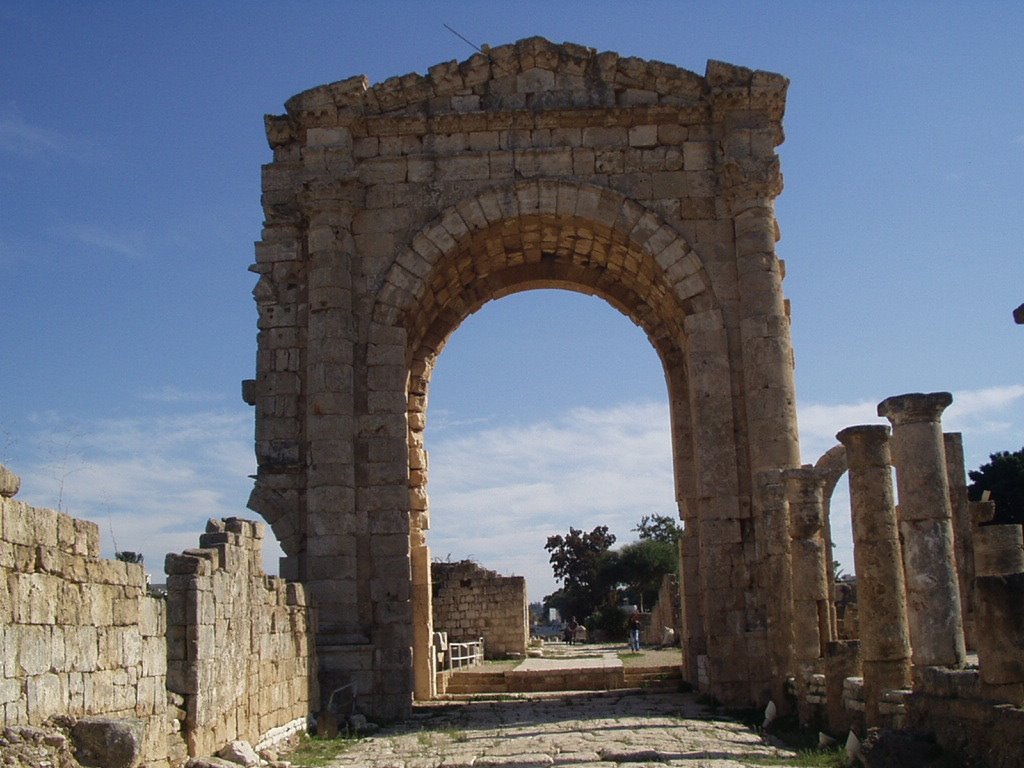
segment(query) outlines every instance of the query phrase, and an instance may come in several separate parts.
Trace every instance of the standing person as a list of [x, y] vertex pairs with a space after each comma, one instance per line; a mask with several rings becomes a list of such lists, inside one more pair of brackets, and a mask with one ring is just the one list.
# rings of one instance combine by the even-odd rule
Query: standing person
[[636, 652], [640, 652], [640, 639], [641, 621], [639, 611], [634, 610], [629, 619], [628, 624], [629, 632], [630, 650]]
[[578, 622], [575, 616], [571, 620], [568, 625], [568, 629], [569, 643], [571, 645], [575, 644], [576, 637], [576, 633], [579, 626]]

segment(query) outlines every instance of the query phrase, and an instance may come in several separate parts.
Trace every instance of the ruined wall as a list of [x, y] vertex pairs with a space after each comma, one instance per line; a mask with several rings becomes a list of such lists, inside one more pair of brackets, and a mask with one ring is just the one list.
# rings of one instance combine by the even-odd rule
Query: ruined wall
[[307, 604], [303, 587], [262, 573], [263, 525], [231, 517], [223, 521], [210, 521], [197, 549], [167, 557], [168, 591], [168, 688], [184, 697], [188, 751], [191, 756], [211, 754], [232, 739], [243, 739], [257, 745], [303, 729], [308, 712], [317, 708], [316, 667], [314, 646], [315, 618]]
[[177, 720], [168, 716], [166, 687], [165, 601], [148, 595], [143, 566], [99, 559], [99, 531], [96, 524], [0, 496], [0, 681], [0, 712], [3, 726], [24, 724], [39, 725], [56, 715], [138, 718], [146, 723], [143, 767], [165, 766], [174, 755], [182, 753]]
[[244, 739], [260, 747], [302, 729], [318, 697], [313, 639], [315, 620], [302, 586], [264, 575], [261, 568], [263, 526], [243, 520], [210, 521], [198, 549], [167, 557], [168, 591], [166, 598], [148, 594], [143, 565], [100, 559], [98, 525], [14, 500], [20, 481], [0, 465], [0, 727], [43, 724], [53, 716], [98, 716], [143, 723], [142, 768], [181, 766], [187, 755], [211, 755], [231, 740]]
[[484, 637], [486, 658], [501, 658], [513, 654], [525, 655], [528, 638], [528, 605], [525, 577], [505, 577], [467, 560], [455, 563], [433, 563], [431, 567], [433, 586], [433, 619], [435, 630], [448, 632], [449, 642], [464, 642]]
[[659, 592], [657, 602], [650, 612], [650, 618], [642, 641], [646, 644], [659, 645], [664, 643], [666, 627], [672, 629], [674, 634], [671, 644], [679, 644], [682, 633], [681, 607], [678, 578], [672, 574], [667, 574], [663, 577]]

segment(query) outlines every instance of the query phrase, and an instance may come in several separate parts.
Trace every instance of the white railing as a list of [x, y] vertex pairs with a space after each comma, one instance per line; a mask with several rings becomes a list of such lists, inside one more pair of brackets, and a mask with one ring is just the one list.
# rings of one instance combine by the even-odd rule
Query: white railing
[[470, 642], [449, 642], [446, 656], [447, 670], [480, 664], [484, 661], [484, 641], [481, 637], [479, 640]]

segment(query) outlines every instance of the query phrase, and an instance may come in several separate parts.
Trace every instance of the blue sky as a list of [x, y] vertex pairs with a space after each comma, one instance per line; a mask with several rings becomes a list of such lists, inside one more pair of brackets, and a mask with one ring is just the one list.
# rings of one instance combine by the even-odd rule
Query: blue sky
[[[164, 553], [195, 545], [207, 516], [244, 515], [252, 470], [252, 411], [241, 402], [239, 381], [254, 376], [256, 317], [249, 266], [261, 228], [259, 166], [270, 159], [261, 120], [300, 90], [361, 73], [376, 81], [472, 54], [472, 49], [441, 26], [446, 22], [474, 42], [496, 45], [533, 35], [669, 62], [702, 74], [708, 58], [784, 73], [791, 81], [781, 156], [786, 188], [777, 205], [793, 315], [803, 459], [814, 462], [844, 425], [873, 421], [876, 402], [901, 392], [951, 390], [956, 399], [944, 423], [964, 432], [969, 466], [977, 466], [993, 451], [1024, 446], [1024, 327], [1014, 326], [1010, 311], [1024, 300], [1024, 54], [1019, 43], [1024, 14], [1018, 3], [454, 3], [29, 3], [0, 1], [0, 356], [0, 459], [24, 478], [20, 499], [98, 521], [106, 550], [141, 550], [158, 581]], [[606, 523], [624, 542], [642, 513], [673, 513], [666, 396], [659, 362], [638, 328], [599, 300], [570, 293], [530, 292], [490, 303], [455, 333], [440, 359], [432, 388], [427, 440], [431, 456], [432, 549], [438, 558], [473, 556], [489, 568], [527, 576], [534, 599], [554, 588], [542, 543], [549, 534]], [[849, 524], [839, 509], [833, 520], [841, 539]]]

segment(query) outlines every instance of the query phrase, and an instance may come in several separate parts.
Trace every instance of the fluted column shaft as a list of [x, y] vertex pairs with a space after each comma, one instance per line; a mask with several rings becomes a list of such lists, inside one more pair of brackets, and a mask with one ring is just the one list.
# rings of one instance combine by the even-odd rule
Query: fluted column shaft
[[891, 442], [899, 497], [899, 516], [913, 662], [915, 666], [961, 666], [965, 657], [960, 593], [956, 568], [951, 506], [940, 413], [953, 401], [948, 392], [926, 394], [912, 393], [888, 398], [878, 405], [878, 414], [889, 419], [893, 426]]

